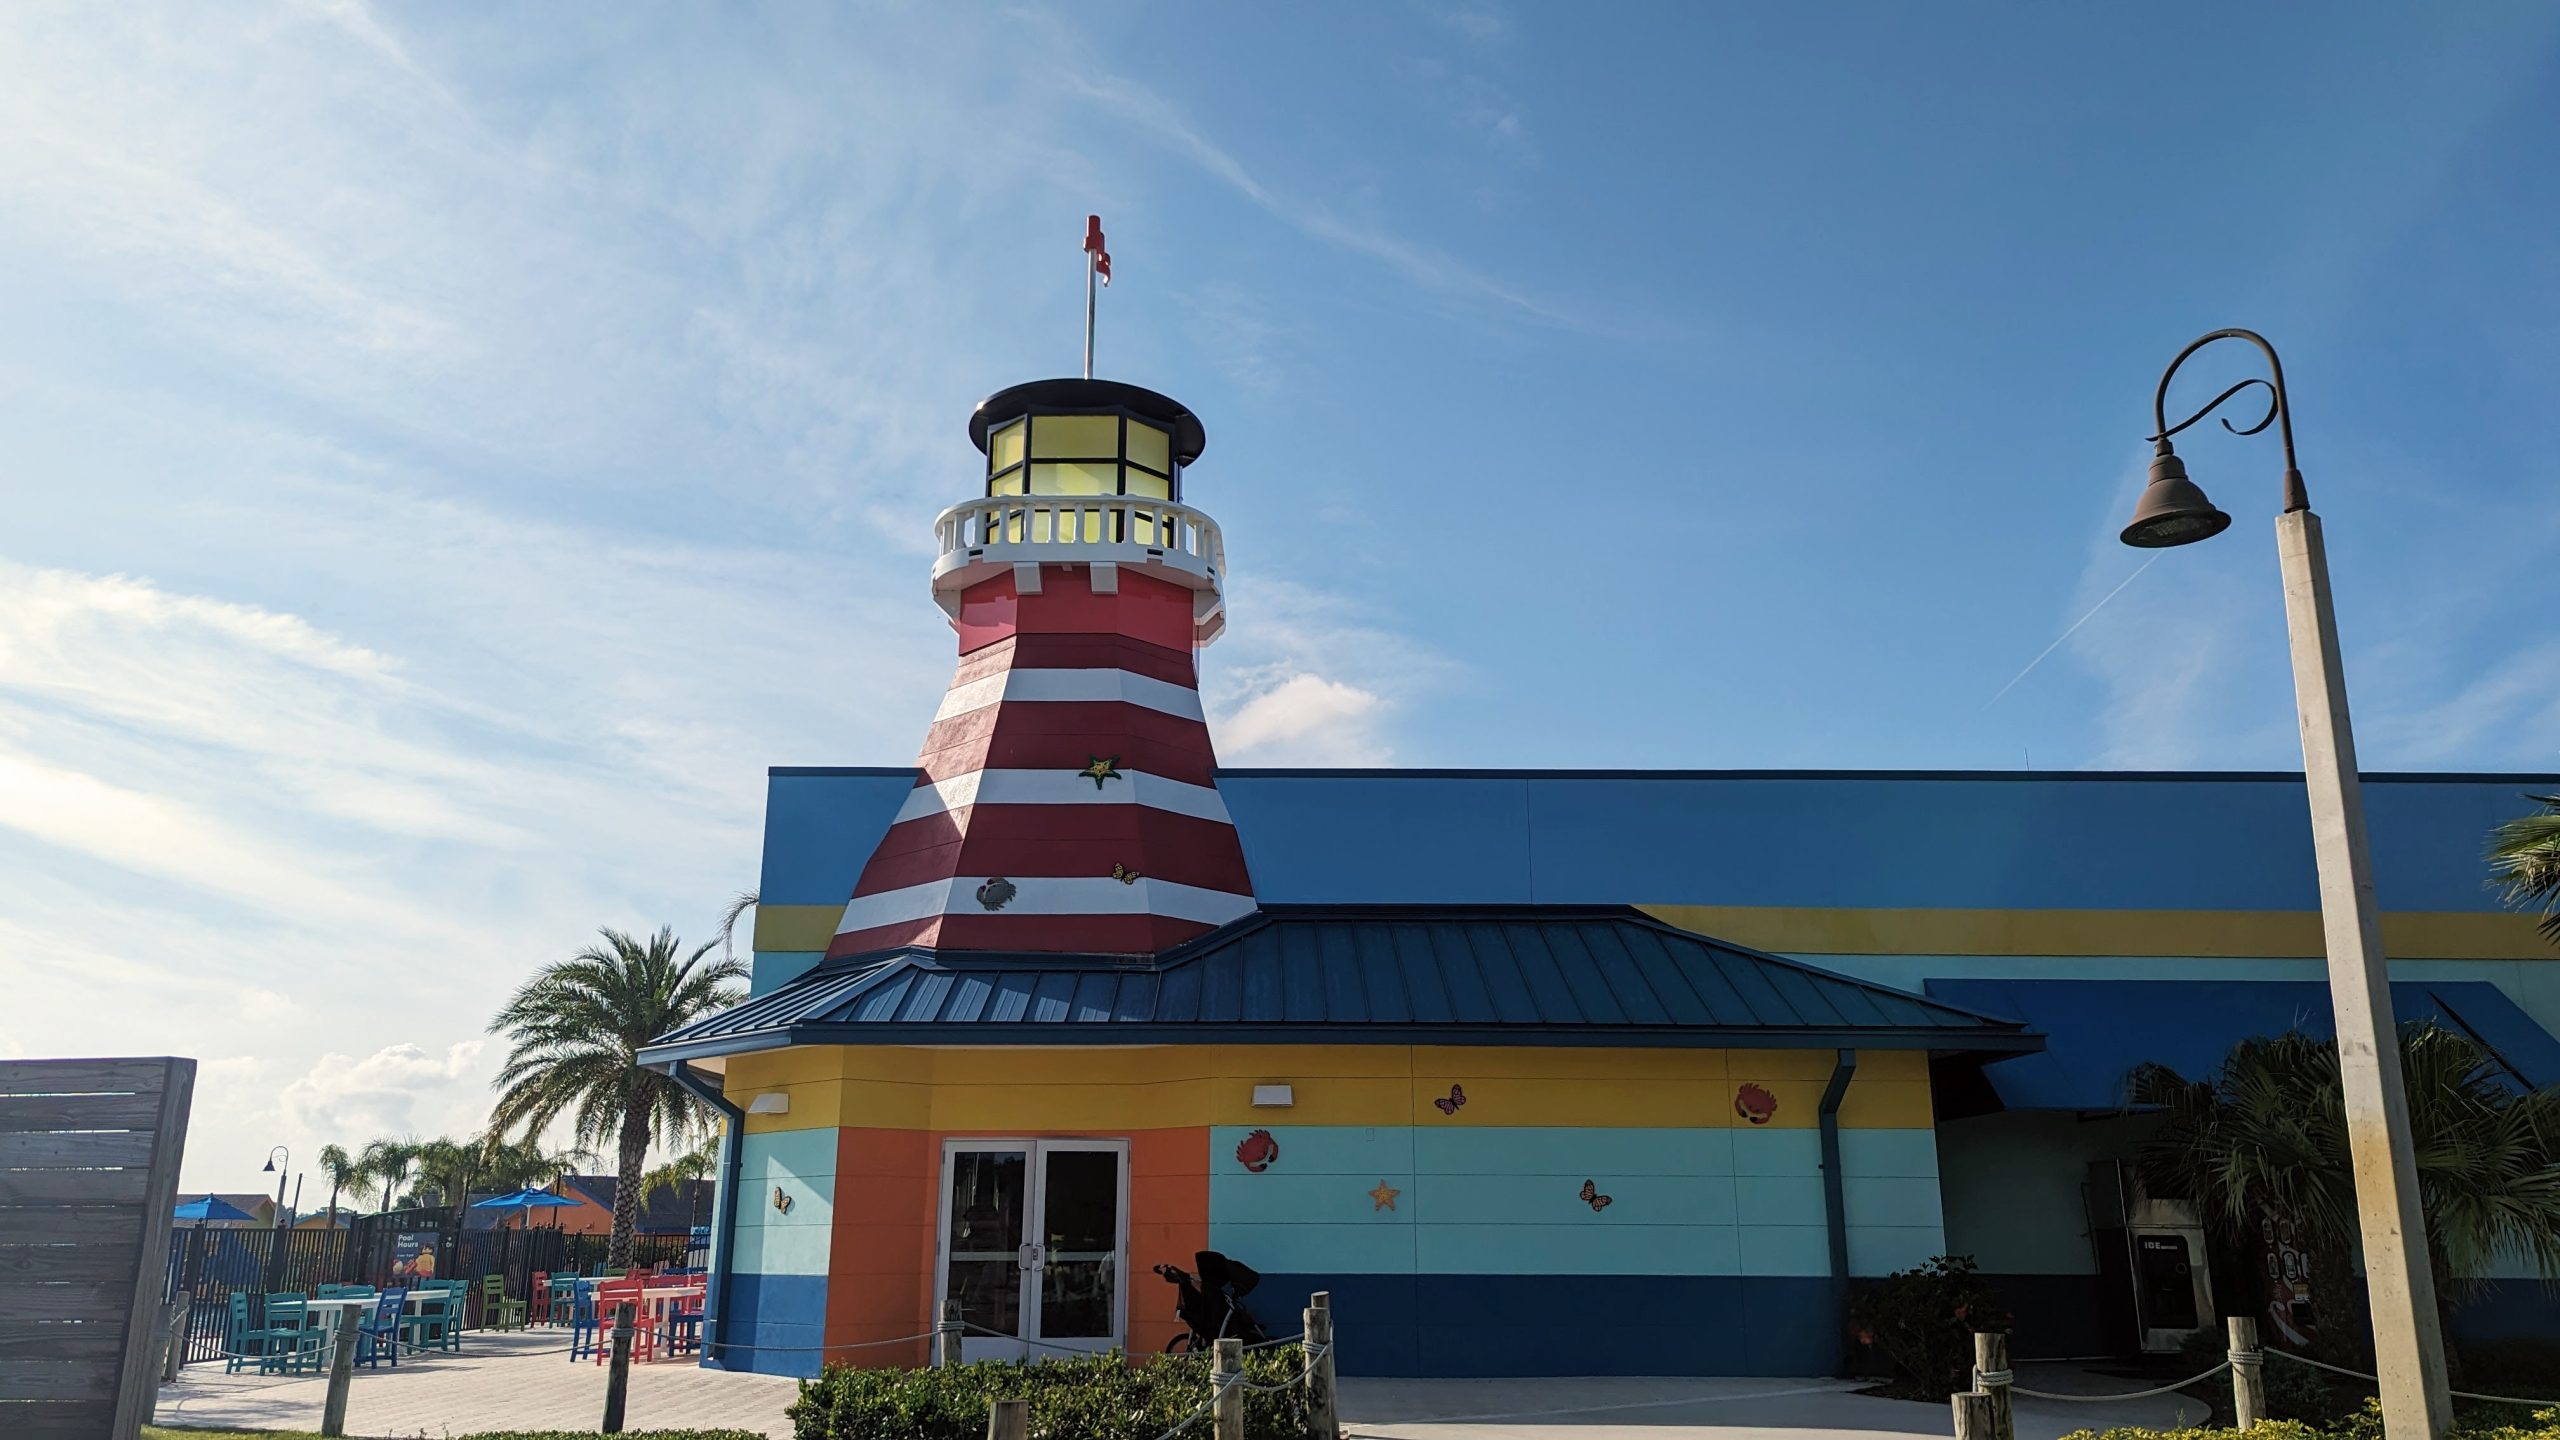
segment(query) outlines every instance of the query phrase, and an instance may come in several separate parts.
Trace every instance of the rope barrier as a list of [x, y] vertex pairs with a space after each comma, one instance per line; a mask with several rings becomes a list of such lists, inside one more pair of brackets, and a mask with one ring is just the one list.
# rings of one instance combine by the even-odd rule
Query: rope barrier
[[1985, 1388], [1999, 1376], [1999, 1383], [2007, 1383], [2015, 1393], [2045, 1400], [2085, 1403], [2103, 1403], [2150, 1398], [2175, 1392], [2215, 1376], [2231, 1368], [2227, 1359], [2208, 1370], [2190, 1378], [2151, 1389], [2126, 1393], [2090, 1394], [2068, 1394], [2035, 1390], [2015, 1384], [2010, 1372], [1975, 1372], [1976, 1388]]
[[[2270, 1349], [2264, 1353], [2311, 1367], [2369, 1383], [2379, 1383], [2377, 1376], [2351, 1370], [2291, 1352]], [[2529, 1409], [2560, 1408], [2560, 1398], [2529, 1399], [2460, 1391], [2448, 1392], [2458, 1398], [2524, 1407]]]
[[1242, 1382], [1243, 1378], [1240, 1372], [1229, 1377], [1212, 1391], [1211, 1396], [1189, 1415], [1170, 1429], [1158, 1436], [1155, 1440], [1173, 1440], [1212, 1411], [1229, 1390]]

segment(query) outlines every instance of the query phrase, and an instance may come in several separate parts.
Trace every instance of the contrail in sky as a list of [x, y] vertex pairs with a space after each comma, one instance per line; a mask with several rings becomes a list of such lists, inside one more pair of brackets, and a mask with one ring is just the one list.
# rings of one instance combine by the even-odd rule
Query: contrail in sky
[[1982, 709], [1986, 711], [2018, 684], [2057, 648], [2158, 560], [2165, 550], [2154, 554], [2066, 629], [1985, 703]]

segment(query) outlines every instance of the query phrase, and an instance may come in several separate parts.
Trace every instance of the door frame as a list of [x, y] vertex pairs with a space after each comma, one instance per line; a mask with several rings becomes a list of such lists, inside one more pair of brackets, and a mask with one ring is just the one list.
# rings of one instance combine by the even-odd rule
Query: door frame
[[938, 1324], [948, 1298], [952, 1163], [956, 1153], [966, 1151], [1021, 1151], [1026, 1157], [1025, 1238], [1018, 1248], [1045, 1252], [1045, 1242], [1031, 1237], [1042, 1234], [1048, 1178], [1044, 1155], [1059, 1152], [1103, 1152], [1115, 1154], [1115, 1227], [1113, 1257], [1113, 1336], [1087, 1339], [1059, 1339], [1038, 1333], [1039, 1265], [1025, 1271], [1015, 1337], [997, 1337], [971, 1333], [964, 1338], [964, 1353], [982, 1359], [984, 1349], [1003, 1348], [998, 1358], [1043, 1358], [1068, 1353], [1097, 1354], [1115, 1348], [1127, 1350], [1131, 1166], [1127, 1137], [1079, 1136], [945, 1135], [935, 1180], [937, 1196], [933, 1252], [933, 1322]]

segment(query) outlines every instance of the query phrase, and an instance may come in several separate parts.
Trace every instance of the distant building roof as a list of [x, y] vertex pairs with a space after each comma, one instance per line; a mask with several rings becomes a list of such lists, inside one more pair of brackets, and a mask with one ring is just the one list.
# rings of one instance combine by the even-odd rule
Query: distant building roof
[[1270, 907], [1159, 957], [948, 955], [913, 948], [830, 961], [776, 990], [664, 1037], [642, 1053], [651, 1062], [804, 1044], [1368, 1042], [1811, 1048], [1854, 1046], [1964, 1052], [2032, 1052], [2043, 1043], [2023, 1025], [1680, 930], [1627, 907], [1398, 907]]
[[[663, 1188], [646, 1197], [635, 1225], [638, 1233], [686, 1233], [696, 1226], [697, 1220], [710, 1214], [716, 1188], [713, 1181], [706, 1179], [682, 1183], [671, 1189]], [[575, 1198], [583, 1197], [610, 1213], [618, 1194], [618, 1178], [608, 1175], [574, 1175], [563, 1178], [556, 1192]]]

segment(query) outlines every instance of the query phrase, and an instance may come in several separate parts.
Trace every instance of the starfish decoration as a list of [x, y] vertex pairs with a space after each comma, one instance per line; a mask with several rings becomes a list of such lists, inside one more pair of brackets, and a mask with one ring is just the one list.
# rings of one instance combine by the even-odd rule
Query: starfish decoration
[[1374, 1210], [1394, 1211], [1396, 1198], [1401, 1194], [1400, 1190], [1389, 1186], [1382, 1180], [1378, 1187], [1367, 1193], [1373, 1201]]
[[1097, 791], [1101, 790], [1108, 779], [1123, 778], [1122, 773], [1118, 768], [1118, 755], [1106, 756], [1089, 756], [1089, 764], [1077, 772], [1080, 776], [1094, 780]]

